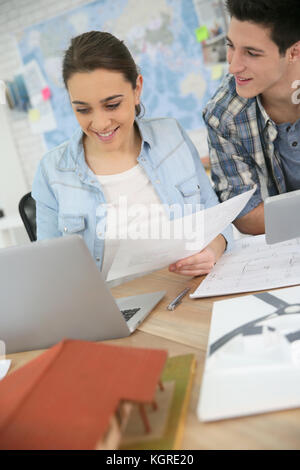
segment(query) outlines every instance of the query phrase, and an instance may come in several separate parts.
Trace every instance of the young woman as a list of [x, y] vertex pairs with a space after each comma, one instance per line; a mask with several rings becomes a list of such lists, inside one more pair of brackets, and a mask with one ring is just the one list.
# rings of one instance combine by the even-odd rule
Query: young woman
[[[108, 234], [112, 228], [107, 226], [110, 210], [122, 207], [121, 202], [125, 197], [128, 211], [132, 205], [138, 203], [148, 207], [152, 204], [164, 204], [164, 208], [178, 205], [183, 208], [185, 204], [202, 205], [206, 208], [216, 205], [218, 201], [203, 168], [197, 151], [184, 131], [174, 119], [139, 119], [141, 108], [140, 102], [143, 80], [130, 53], [122, 41], [105, 32], [92, 31], [73, 38], [63, 60], [63, 77], [75, 115], [80, 127], [69, 141], [48, 152], [40, 162], [31, 191], [37, 206], [37, 239], [57, 237], [75, 233], [82, 235], [99, 269], [106, 276], [118, 248], [118, 240], [109, 238]], [[231, 228], [229, 227], [219, 235], [201, 252], [182, 260], [169, 267], [170, 271], [192, 276], [208, 273], [224, 251], [231, 240]], [[135, 220], [136, 225], [145, 221], [140, 213]]]

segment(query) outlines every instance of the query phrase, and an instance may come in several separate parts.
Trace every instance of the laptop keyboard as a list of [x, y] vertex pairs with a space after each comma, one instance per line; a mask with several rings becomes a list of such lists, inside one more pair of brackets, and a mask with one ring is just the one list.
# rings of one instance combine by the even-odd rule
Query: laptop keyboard
[[121, 312], [123, 315], [126, 321], [129, 321], [132, 316], [136, 314], [141, 308], [133, 308], [135, 309], [131, 309], [121, 310]]

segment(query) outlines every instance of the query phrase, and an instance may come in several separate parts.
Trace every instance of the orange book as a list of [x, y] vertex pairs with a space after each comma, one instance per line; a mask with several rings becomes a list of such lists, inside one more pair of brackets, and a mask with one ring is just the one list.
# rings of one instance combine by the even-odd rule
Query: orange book
[[137, 402], [142, 404], [153, 402], [157, 386], [167, 358], [167, 351], [158, 350], [122, 347], [76, 340], [64, 340], [5, 378], [0, 383], [0, 449], [33, 449], [38, 450], [47, 449], [94, 449], [106, 432], [111, 418], [118, 408], [121, 401]]

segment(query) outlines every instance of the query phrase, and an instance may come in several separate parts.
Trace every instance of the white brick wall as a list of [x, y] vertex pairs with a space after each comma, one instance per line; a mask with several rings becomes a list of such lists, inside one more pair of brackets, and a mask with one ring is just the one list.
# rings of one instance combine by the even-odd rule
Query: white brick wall
[[[34, 24], [44, 21], [76, 7], [91, 2], [84, 0], [0, 0], [0, 79], [5, 79], [10, 80], [17, 74], [21, 64], [22, 66], [17, 47], [17, 42], [20, 37], [24, 29]], [[43, 138], [39, 135], [32, 134], [26, 114], [16, 111], [9, 111], [10, 128], [16, 145], [21, 167], [29, 191], [30, 190], [37, 164], [44, 153], [45, 149]]]

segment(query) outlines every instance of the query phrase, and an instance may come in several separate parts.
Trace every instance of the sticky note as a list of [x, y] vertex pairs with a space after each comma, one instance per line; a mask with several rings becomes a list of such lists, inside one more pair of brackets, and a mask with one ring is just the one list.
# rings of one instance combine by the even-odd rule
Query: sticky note
[[202, 42], [209, 38], [209, 31], [207, 27], [205, 26], [201, 26], [195, 30], [196, 37], [198, 42]]
[[35, 122], [39, 120], [40, 118], [40, 111], [37, 109], [34, 108], [30, 109], [28, 113], [29, 119], [31, 122]]
[[223, 66], [221, 64], [217, 64], [212, 67], [211, 75], [211, 79], [214, 80], [216, 80], [220, 79], [223, 75]]
[[42, 96], [44, 101], [48, 100], [50, 98], [51, 94], [50, 88], [48, 86], [43, 89], [42, 90]]

